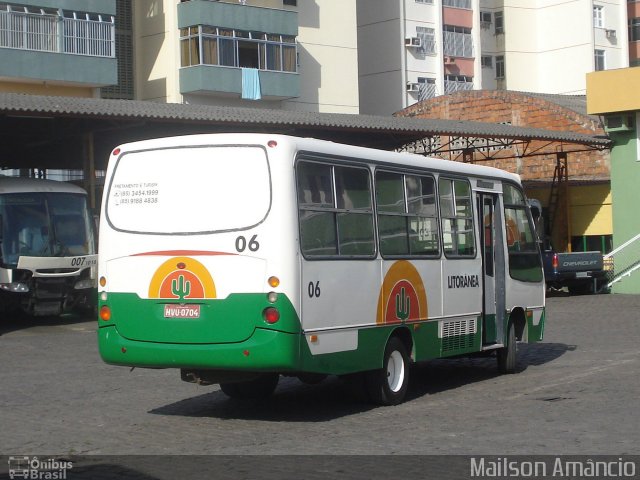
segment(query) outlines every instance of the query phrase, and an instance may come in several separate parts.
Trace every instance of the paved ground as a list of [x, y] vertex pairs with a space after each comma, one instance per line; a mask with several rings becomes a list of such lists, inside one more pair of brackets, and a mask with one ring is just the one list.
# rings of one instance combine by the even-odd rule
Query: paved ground
[[[105, 365], [98, 357], [94, 321], [78, 318], [23, 320], [4, 320], [0, 328], [0, 455], [68, 456], [73, 455], [261, 455], [358, 454], [559, 455], [563, 454], [616, 455], [640, 453], [640, 423], [638, 412], [640, 393], [640, 296], [598, 295], [549, 298], [545, 342], [520, 347], [520, 373], [501, 377], [496, 372], [494, 359], [466, 359], [430, 362], [412, 369], [408, 401], [396, 407], [373, 407], [354, 398], [337, 378], [310, 387], [294, 379], [284, 379], [271, 399], [257, 403], [239, 403], [230, 400], [215, 387], [202, 387], [181, 382], [177, 371], [130, 369]], [[158, 463], [149, 456], [149, 469]], [[0, 472], [7, 471], [2, 461]]]

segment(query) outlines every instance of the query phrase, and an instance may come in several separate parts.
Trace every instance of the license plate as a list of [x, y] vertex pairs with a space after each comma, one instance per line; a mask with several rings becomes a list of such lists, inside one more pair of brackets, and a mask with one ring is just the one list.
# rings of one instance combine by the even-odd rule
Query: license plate
[[168, 318], [187, 319], [200, 318], [200, 305], [182, 305], [168, 304], [164, 306], [164, 317]]
[[585, 278], [589, 276], [588, 272], [577, 272], [576, 275], [577, 278]]

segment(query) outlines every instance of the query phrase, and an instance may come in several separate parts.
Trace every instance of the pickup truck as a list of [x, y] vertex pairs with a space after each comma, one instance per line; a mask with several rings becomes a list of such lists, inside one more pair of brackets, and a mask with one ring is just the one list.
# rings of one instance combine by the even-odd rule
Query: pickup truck
[[566, 286], [570, 294], [580, 294], [595, 293], [601, 290], [607, 281], [607, 273], [604, 266], [602, 253], [598, 251], [580, 252], [555, 252], [548, 238], [544, 233], [544, 224], [541, 213], [542, 209], [540, 202], [534, 199], [530, 199], [529, 204], [536, 228], [543, 262], [545, 280], [547, 288], [560, 289]]
[[548, 288], [559, 289], [566, 286], [570, 294], [585, 294], [598, 292], [607, 281], [606, 272], [603, 266], [603, 255], [600, 251], [582, 252], [568, 252], [560, 253], [550, 249], [542, 251], [545, 281]]

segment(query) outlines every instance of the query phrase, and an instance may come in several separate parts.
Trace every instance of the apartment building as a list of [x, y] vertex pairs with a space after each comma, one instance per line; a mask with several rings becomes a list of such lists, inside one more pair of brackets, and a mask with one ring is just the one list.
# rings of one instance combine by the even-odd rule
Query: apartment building
[[0, 2], [0, 91], [28, 93], [46, 95], [63, 95], [83, 97], [98, 97], [100, 87], [117, 83], [117, 64], [115, 56], [115, 0], [19, 0], [19, 2]]
[[[629, 64], [629, 29], [640, 41], [640, 2], [618, 0], [358, 0], [358, 35], [361, 113], [389, 114], [426, 99], [460, 90], [498, 89], [557, 94], [586, 94], [586, 73], [599, 70], [622, 68]], [[637, 16], [627, 30], [627, 10]]]
[[137, 99], [172, 103], [244, 106], [323, 112], [358, 113], [357, 37], [355, 0], [319, 0], [312, 2], [301, 0], [189, 0], [179, 2], [175, 0], [136, 0], [133, 4], [135, 90]]

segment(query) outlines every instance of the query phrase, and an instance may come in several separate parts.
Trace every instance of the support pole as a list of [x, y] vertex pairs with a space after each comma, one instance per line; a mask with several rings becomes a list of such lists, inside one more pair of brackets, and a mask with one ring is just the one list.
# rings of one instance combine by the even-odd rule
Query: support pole
[[89, 198], [89, 205], [92, 210], [95, 210], [96, 206], [95, 170], [94, 136], [92, 131], [84, 134], [83, 145], [84, 143], [83, 154], [84, 188], [87, 190]]

